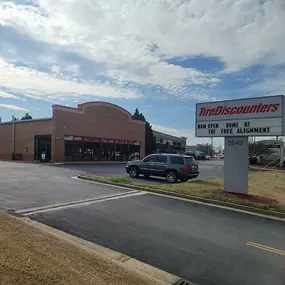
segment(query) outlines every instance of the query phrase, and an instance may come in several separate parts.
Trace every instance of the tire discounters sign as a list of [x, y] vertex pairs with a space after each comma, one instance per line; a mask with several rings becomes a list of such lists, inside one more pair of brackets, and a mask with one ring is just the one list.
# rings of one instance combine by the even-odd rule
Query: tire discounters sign
[[253, 136], [280, 136], [285, 135], [285, 100], [283, 95], [278, 96], [262, 97], [236, 100], [202, 103], [196, 105], [196, 137], [204, 137]]

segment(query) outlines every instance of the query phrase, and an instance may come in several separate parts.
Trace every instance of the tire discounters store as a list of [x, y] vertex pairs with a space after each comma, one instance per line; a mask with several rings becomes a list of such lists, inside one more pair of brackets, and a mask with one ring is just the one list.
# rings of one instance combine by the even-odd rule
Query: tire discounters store
[[53, 113], [51, 118], [0, 123], [0, 159], [12, 160], [11, 159], [31, 161], [49, 161], [53, 162], [76, 161], [123, 161], [145, 156], [145, 122], [132, 119], [132, 114], [119, 106], [105, 102], [88, 102], [79, 105], [75, 108], [58, 105], [53, 105]]
[[[196, 105], [196, 137], [225, 137], [224, 176], [224, 190], [227, 192], [242, 193], [248, 193], [248, 136], [281, 136], [285, 135], [285, 100], [283, 95], [278, 96], [262, 97], [236, 100], [202, 103]], [[284, 158], [284, 151], [282, 155]]]

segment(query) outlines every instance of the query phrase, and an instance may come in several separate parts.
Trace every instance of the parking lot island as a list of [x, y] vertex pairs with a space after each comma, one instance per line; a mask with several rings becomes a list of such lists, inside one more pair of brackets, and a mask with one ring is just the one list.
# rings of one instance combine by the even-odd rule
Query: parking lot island
[[134, 179], [128, 178], [105, 177], [92, 175], [81, 175], [77, 178], [85, 180], [94, 181], [136, 189], [174, 196], [228, 207], [277, 217], [285, 218], [285, 176], [283, 172], [273, 171], [267, 171], [251, 170], [249, 173], [249, 194], [225, 193], [223, 190], [223, 177], [217, 177], [183, 183], [168, 184], [166, 183], [151, 183], [143, 178]]

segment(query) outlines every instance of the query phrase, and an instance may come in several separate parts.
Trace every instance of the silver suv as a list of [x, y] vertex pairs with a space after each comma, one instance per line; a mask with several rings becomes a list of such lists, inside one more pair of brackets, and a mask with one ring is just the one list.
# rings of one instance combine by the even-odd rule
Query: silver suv
[[185, 155], [175, 154], [152, 154], [140, 160], [129, 161], [126, 166], [126, 170], [132, 178], [137, 178], [141, 174], [146, 177], [153, 176], [165, 177], [169, 183], [175, 183], [178, 179], [184, 183], [190, 179], [197, 178], [199, 174], [198, 164], [194, 157]]

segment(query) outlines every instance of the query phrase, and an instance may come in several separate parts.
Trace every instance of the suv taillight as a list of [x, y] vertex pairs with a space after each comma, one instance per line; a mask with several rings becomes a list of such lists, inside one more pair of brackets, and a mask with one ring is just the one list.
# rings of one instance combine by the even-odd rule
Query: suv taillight
[[187, 164], [184, 164], [184, 172], [187, 173], [189, 172], [189, 168]]

